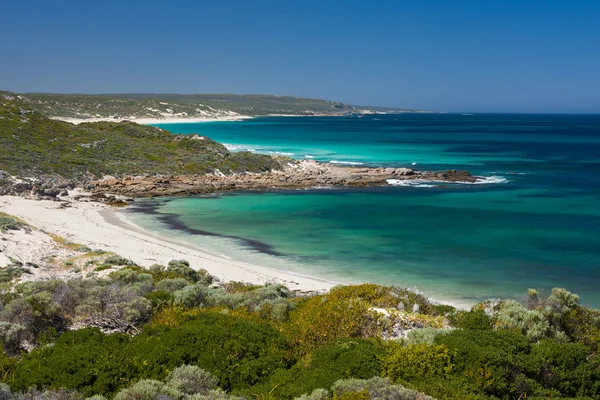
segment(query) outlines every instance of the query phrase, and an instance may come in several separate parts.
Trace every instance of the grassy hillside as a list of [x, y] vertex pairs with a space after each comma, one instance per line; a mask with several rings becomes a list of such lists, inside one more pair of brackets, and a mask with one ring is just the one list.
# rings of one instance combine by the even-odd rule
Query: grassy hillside
[[0, 170], [19, 176], [33, 176], [41, 174], [57, 174], [67, 178], [86, 176], [152, 174], [168, 175], [205, 173], [218, 169], [223, 172], [261, 171], [280, 167], [279, 162], [269, 156], [246, 153], [230, 153], [224, 146], [205, 137], [196, 136], [174, 135], [161, 129], [128, 122], [117, 123], [101, 122], [76, 125], [51, 119], [30, 108], [28, 104], [12, 96], [0, 95]]
[[360, 112], [403, 112], [412, 110], [362, 106], [354, 106], [338, 102], [316, 99], [268, 95], [195, 94], [188, 95], [172, 94], [117, 94], [95, 95], [63, 94], [27, 94], [18, 96], [31, 107], [51, 117], [72, 118], [115, 118], [119, 119], [150, 118], [185, 118], [218, 117], [241, 115], [254, 116], [279, 114], [298, 115], [342, 115]]

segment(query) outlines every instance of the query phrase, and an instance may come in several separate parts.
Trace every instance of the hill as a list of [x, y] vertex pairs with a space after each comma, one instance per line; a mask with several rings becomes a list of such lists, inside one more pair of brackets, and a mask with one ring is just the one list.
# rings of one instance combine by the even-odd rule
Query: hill
[[[183, 95], [179, 94], [111, 94], [95, 95], [73, 94], [19, 94], [18, 98], [30, 107], [47, 115], [52, 118], [77, 119], [108, 119], [112, 120], [159, 119], [234, 118], [244, 116], [291, 115], [305, 116], [310, 115], [336, 116], [357, 113], [385, 113], [418, 112], [416, 110], [362, 106], [355, 106], [339, 102], [316, 99], [269, 95], [198, 94]], [[3, 92], [7, 94], [17, 96], [11, 93]]]
[[176, 135], [158, 128], [140, 125], [130, 122], [106, 122], [84, 123], [77, 125], [51, 119], [30, 107], [31, 103], [10, 95], [0, 94], [0, 170], [12, 175], [32, 177], [55, 174], [70, 179], [92, 178], [107, 175], [139, 175], [201, 174], [219, 170], [225, 173], [250, 171], [256, 172], [280, 168], [280, 161], [270, 156], [245, 152], [231, 153], [224, 146], [205, 137], [196, 135]]

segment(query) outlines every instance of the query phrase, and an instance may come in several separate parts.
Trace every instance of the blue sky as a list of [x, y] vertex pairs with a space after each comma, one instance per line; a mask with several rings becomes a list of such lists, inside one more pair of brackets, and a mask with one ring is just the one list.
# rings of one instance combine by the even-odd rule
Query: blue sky
[[600, 113], [600, 1], [472, 0], [414, 1], [311, 1], [230, 0], [208, 1], [21, 0], [2, 3], [2, 59], [0, 63], [0, 89], [22, 92], [105, 93], [147, 92], [164, 93], [261, 93], [323, 98], [350, 103], [454, 111]]

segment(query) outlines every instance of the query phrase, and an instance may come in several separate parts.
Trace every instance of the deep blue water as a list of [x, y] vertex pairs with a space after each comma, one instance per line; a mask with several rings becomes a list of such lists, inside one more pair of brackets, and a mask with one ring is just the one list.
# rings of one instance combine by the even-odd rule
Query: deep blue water
[[[475, 185], [418, 185], [410, 187], [386, 187], [362, 189], [329, 189], [229, 194], [221, 196], [147, 200], [127, 211], [134, 221], [153, 230], [163, 230], [236, 258], [348, 282], [370, 281], [418, 288], [433, 297], [467, 304], [488, 297], [518, 297], [531, 287], [546, 290], [559, 286], [580, 294], [585, 304], [600, 305], [600, 116], [579, 115], [491, 115], [405, 114], [365, 116], [361, 118], [293, 117], [261, 118], [237, 122], [160, 125], [166, 129], [180, 133], [198, 133], [224, 143], [231, 149], [288, 155], [295, 158], [379, 166], [405, 166], [428, 170], [465, 169], [487, 178], [490, 183]], [[206, 237], [173, 230], [160, 219], [166, 215], [188, 227], [223, 235], [229, 238]], [[153, 206], [153, 214], [137, 212], [149, 205]]]

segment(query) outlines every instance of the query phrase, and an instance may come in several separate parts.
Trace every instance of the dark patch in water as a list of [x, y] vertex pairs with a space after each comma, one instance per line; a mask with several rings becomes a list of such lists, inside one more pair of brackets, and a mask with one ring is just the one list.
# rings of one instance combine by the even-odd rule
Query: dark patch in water
[[160, 200], [160, 201], [137, 203], [130, 208], [137, 212], [145, 214], [151, 214], [156, 216], [158, 220], [165, 224], [168, 228], [185, 232], [190, 234], [214, 237], [219, 237], [231, 239], [241, 242], [246, 247], [261, 253], [279, 257], [286, 255], [275, 250], [271, 245], [257, 240], [231, 235], [225, 235], [203, 230], [188, 227], [188, 226], [181, 222], [176, 214], [164, 213], [160, 213], [157, 211], [159, 206], [170, 200]]

